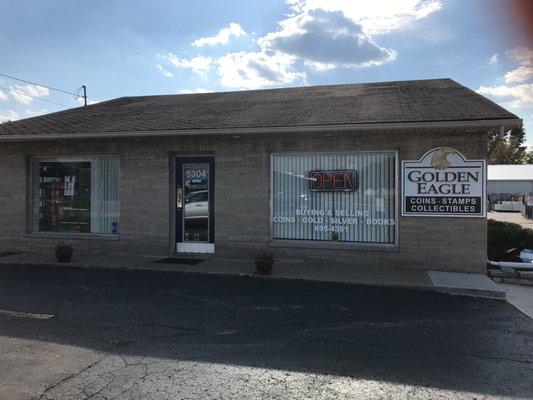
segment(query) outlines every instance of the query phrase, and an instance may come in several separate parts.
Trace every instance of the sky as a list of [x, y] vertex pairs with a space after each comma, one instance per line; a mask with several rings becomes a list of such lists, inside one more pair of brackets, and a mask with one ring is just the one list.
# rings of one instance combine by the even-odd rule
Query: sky
[[[495, 101], [524, 120], [529, 145], [533, 147], [533, 35], [528, 35], [517, 19], [518, 12], [511, 10], [519, 0], [212, 0], [183, 1], [53, 0], [0, 0], [0, 74], [75, 93], [85, 84], [90, 103], [126, 96], [238, 90], [328, 84], [371, 82], [449, 77]], [[0, 76], [0, 121], [19, 119], [79, 106], [82, 100], [77, 96]]]

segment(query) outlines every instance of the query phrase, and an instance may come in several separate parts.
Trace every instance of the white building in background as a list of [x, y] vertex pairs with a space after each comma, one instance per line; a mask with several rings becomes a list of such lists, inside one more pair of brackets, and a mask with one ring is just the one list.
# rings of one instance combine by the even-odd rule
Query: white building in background
[[519, 211], [524, 212], [524, 204], [533, 201], [533, 164], [523, 164], [521, 165], [489, 165], [487, 177], [487, 192], [491, 208], [496, 211]]

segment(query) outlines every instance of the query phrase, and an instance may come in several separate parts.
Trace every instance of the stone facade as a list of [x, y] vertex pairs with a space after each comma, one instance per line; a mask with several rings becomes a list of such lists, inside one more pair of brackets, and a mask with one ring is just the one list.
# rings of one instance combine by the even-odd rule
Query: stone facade
[[337, 262], [365, 268], [377, 267], [408, 268], [474, 272], [484, 272], [486, 257], [486, 218], [443, 218], [401, 217], [398, 206], [398, 247], [373, 246], [353, 244], [323, 243], [316, 245], [311, 242], [294, 246], [282, 242], [270, 243], [270, 154], [275, 151], [376, 150], [399, 150], [399, 160], [415, 160], [434, 147], [446, 146], [455, 148], [469, 158], [482, 159], [486, 157], [486, 133], [460, 130], [380, 131], [376, 130], [329, 134], [312, 133], [259, 135], [236, 137], [222, 136], [128, 139], [77, 140], [57, 142], [42, 142], [0, 143], [0, 250], [49, 250], [60, 240], [59, 236], [29, 233], [29, 161], [32, 156], [72, 156], [119, 155], [121, 159], [121, 208], [120, 235], [115, 237], [92, 235], [69, 236], [67, 240], [73, 243], [77, 252], [97, 252], [115, 254], [167, 255], [173, 253], [173, 191], [171, 167], [173, 154], [213, 154], [215, 158], [215, 249], [217, 256], [247, 258], [253, 249], [264, 249], [270, 245], [277, 258], [295, 262], [318, 261]]

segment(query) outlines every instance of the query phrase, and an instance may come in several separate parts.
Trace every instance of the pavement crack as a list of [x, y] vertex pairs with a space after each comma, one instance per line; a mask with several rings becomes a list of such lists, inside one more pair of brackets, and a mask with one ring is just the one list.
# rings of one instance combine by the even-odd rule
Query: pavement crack
[[99, 358], [82, 369], [71, 374], [65, 377], [53, 384], [45, 388], [46, 389], [42, 392], [38, 399], [45, 399], [46, 394], [57, 387], [61, 385], [67, 381], [76, 377], [82, 374], [100, 362], [108, 356], [104, 355]]

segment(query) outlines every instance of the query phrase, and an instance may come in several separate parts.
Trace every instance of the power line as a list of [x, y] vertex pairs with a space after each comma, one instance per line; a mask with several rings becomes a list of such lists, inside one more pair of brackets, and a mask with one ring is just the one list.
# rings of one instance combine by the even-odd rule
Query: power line
[[[6, 74], [0, 73], [0, 76], [7, 77], [7, 78], [37, 86], [45, 88], [50, 90], [54, 90], [60, 92], [73, 95], [76, 100], [80, 97], [84, 99], [84, 105], [87, 106], [87, 99], [88, 101], [87, 95], [86, 86], [84, 85], [79, 88], [76, 93], [67, 91], [49, 86], [36, 83], [25, 80], [11, 76]], [[83, 94], [81, 97], [79, 93], [83, 89]], [[15, 90], [11, 89], [4, 89], [8, 90], [16, 92]], [[48, 100], [50, 102], [55, 104], [59, 104]], [[34, 97], [29, 95], [28, 95], [30, 97]], [[42, 100], [44, 99], [39, 99]], [[64, 106], [67, 107], [69, 106]]]
[[6, 77], [10, 79], [16, 80], [22, 82], [38, 86], [49, 89], [49, 90], [53, 90], [64, 93], [69, 94], [76, 96], [79, 95], [76, 93], [67, 91], [49, 86], [44, 85], [17, 78], [6, 74], [0, 73], [0, 76]]
[[43, 101], [57, 105], [65, 107], [73, 107], [71, 106], [59, 103], [46, 99], [41, 98], [39, 97], [33, 96], [29, 94], [9, 88], [7, 88], [0, 86], [0, 89], [6, 90], [11, 92], [15, 93], [32, 98], [38, 100]]

